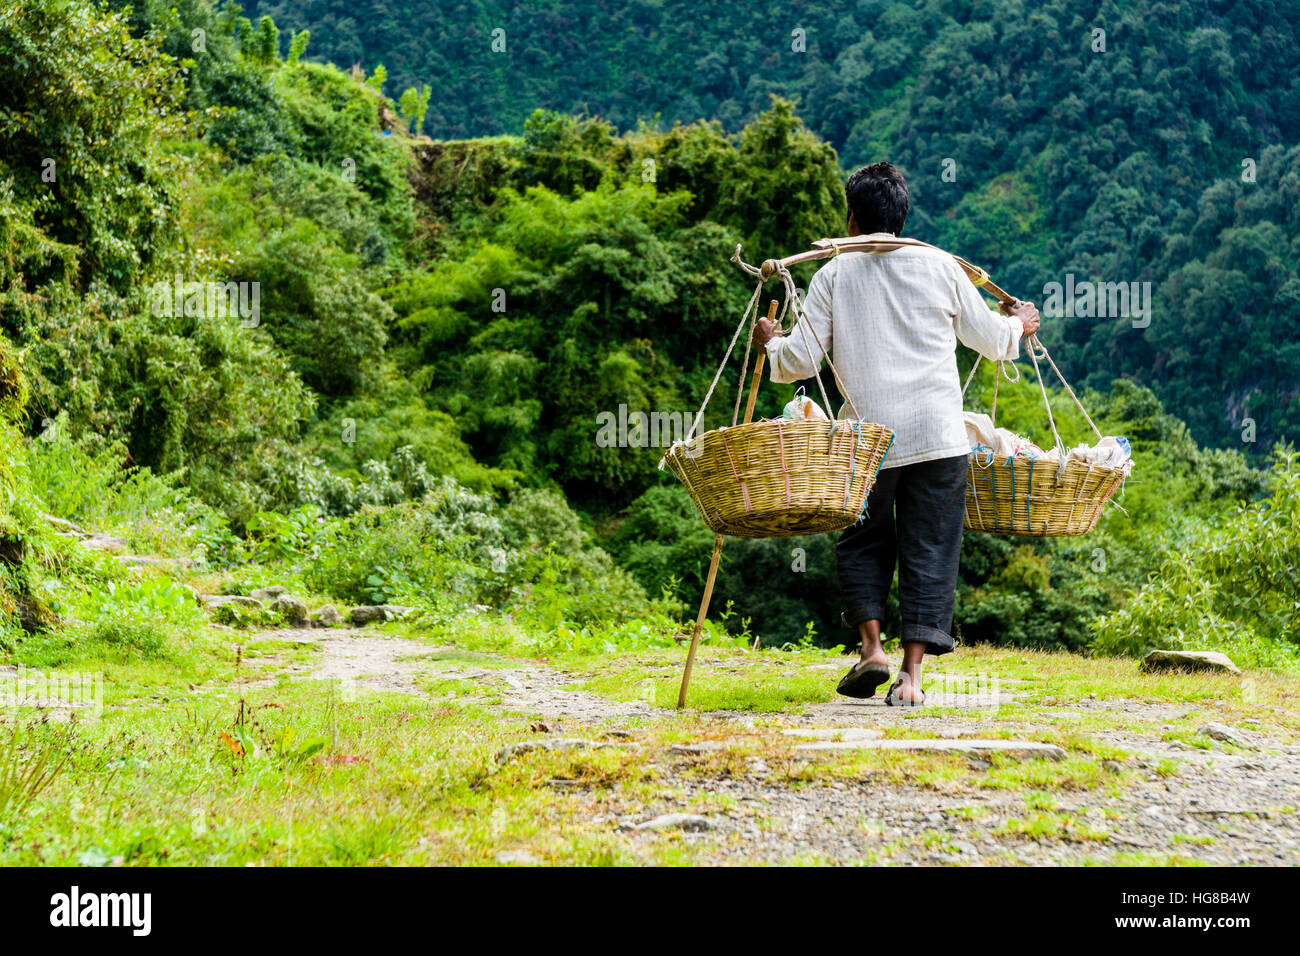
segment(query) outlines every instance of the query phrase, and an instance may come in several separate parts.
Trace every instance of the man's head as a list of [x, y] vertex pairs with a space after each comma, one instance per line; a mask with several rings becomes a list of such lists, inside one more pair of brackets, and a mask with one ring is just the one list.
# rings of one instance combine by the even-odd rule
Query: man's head
[[845, 187], [846, 200], [853, 225], [863, 234], [880, 232], [901, 234], [909, 209], [909, 199], [907, 185], [900, 171], [890, 163], [882, 162], [859, 168], [849, 178]]

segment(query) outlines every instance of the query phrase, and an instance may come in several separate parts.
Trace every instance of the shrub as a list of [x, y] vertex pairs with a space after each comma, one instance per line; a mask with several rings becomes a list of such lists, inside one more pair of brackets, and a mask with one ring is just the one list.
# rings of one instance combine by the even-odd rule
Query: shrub
[[206, 619], [188, 590], [166, 578], [150, 576], [136, 582], [107, 581], [102, 588], [91, 591], [85, 610], [91, 617], [85, 636], [90, 640], [119, 651], [138, 652], [146, 656], [156, 656], [162, 652], [170, 639], [176, 636], [184, 629], [200, 629], [206, 626]]
[[1214, 649], [1233, 653], [1242, 663], [1271, 666], [1300, 664], [1300, 643], [1295, 632], [1295, 612], [1300, 603], [1300, 583], [1295, 570], [1300, 564], [1300, 459], [1293, 449], [1277, 449], [1269, 479], [1269, 497], [1241, 507], [1227, 520], [1200, 520], [1192, 545], [1170, 554], [1151, 581], [1122, 610], [1095, 624], [1095, 648], [1099, 653], [1141, 655], [1154, 648]]

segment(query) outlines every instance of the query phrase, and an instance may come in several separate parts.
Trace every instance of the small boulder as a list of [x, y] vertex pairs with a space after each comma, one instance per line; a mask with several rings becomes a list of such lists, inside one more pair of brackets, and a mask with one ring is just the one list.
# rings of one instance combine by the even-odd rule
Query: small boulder
[[312, 626], [322, 628], [335, 627], [340, 625], [344, 622], [342, 616], [335, 606], [328, 604], [318, 609], [312, 616]]
[[1153, 650], [1140, 660], [1139, 669], [1148, 673], [1159, 670], [1183, 669], [1193, 671], [1240, 675], [1243, 671], [1224, 653], [1209, 651]]
[[89, 532], [87, 532], [73, 522], [48, 514], [44, 514], [43, 517], [59, 534], [80, 539], [89, 536]]
[[283, 593], [275, 598], [271, 605], [271, 610], [281, 615], [290, 626], [299, 628], [308, 626], [310, 620], [307, 607], [303, 602], [289, 594]]
[[701, 815], [684, 813], [663, 814], [637, 825], [636, 830], [642, 830], [659, 831], [673, 829], [689, 831], [706, 831], [716, 829], [717, 825], [712, 819]]
[[411, 612], [412, 608], [408, 607], [391, 605], [354, 606], [349, 613], [349, 618], [354, 625], [362, 625], [375, 622], [381, 622], [401, 619]]
[[1257, 744], [1254, 735], [1246, 732], [1240, 731], [1221, 723], [1211, 722], [1199, 728], [1198, 733], [1218, 741], [1228, 743], [1246, 749], [1257, 749]]
[[93, 533], [81, 540], [83, 546], [90, 549], [114, 552], [125, 552], [128, 548], [128, 544], [123, 538], [103, 533]]
[[240, 595], [215, 595], [205, 594], [200, 596], [203, 603], [210, 609], [214, 610], [218, 608], [230, 605], [238, 605], [261, 609], [262, 603], [251, 597]]
[[250, 592], [250, 596], [262, 603], [272, 603], [278, 598], [289, 593], [287, 588], [277, 585], [270, 586], [256, 589]]

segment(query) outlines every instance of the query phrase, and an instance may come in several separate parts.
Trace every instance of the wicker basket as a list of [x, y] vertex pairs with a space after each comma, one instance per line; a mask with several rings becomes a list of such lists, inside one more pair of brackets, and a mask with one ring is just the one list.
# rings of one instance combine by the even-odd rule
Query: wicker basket
[[718, 534], [755, 538], [799, 536], [840, 530], [856, 522], [893, 438], [893, 432], [881, 425], [854, 421], [796, 421], [773, 419], [713, 430], [670, 448], [663, 461], [683, 482], [707, 525]]
[[1097, 524], [1104, 506], [1120, 487], [1127, 475], [1127, 469], [1088, 465], [1068, 458], [1064, 470], [1059, 472], [1056, 462], [972, 452], [969, 459], [964, 527], [969, 530], [998, 534], [1039, 537], [1083, 535], [1090, 532]]

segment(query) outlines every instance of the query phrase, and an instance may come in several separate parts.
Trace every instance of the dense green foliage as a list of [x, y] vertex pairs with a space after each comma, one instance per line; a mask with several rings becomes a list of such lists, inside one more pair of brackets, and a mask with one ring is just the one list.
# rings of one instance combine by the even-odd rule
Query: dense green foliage
[[[807, 126], [838, 150], [847, 168], [887, 158], [905, 170], [914, 196], [909, 232], [981, 263], [1021, 297], [1037, 299], [1046, 282], [1078, 281], [1151, 282], [1155, 298], [1148, 329], [1114, 318], [1068, 318], [1047, 331], [1047, 342], [1070, 342], [1062, 356], [1074, 376], [1099, 389], [1120, 374], [1144, 382], [1185, 417], [1200, 443], [1238, 445], [1245, 417], [1256, 421], [1256, 441], [1246, 448], [1263, 458], [1274, 441], [1300, 433], [1300, 357], [1291, 343], [1300, 332], [1297, 203], [1300, 121], [1300, 49], [1295, 2], [1202, 0], [1192, 2], [891, 0], [740, 5], [671, 0], [625, 4], [566, 0], [541, 4], [423, 2], [414, 8], [384, 0], [258, 0], [248, 6], [295, 28], [311, 27], [315, 52], [340, 64], [384, 62], [392, 92], [431, 83], [435, 93], [422, 127], [434, 137], [483, 136], [518, 130], [535, 106], [599, 116], [622, 128], [712, 118], [734, 133], [766, 109], [773, 93], [795, 101]], [[793, 253], [815, 235], [797, 229], [757, 248], [765, 255]]]
[[[1146, 18], [1105, 8], [1112, 49], [1089, 60], [1087, 20], [1063, 10], [1022, 15], [1012, 3], [860, 6], [856, 15], [800, 6], [808, 54], [763, 53], [743, 95], [733, 90], [764, 37], [708, 46], [742, 11], [729, 8], [705, 31], [664, 3], [607, 10], [602, 23], [565, 7], [517, 16], [550, 26], [555, 42], [507, 97], [494, 67], [442, 62], [435, 78], [403, 39], [388, 66], [348, 74], [316, 57], [351, 63], [348, 29], [328, 4], [313, 5], [313, 23], [267, 3], [242, 11], [203, 0], [102, 5], [94, 0], [17, 0], [0, 17], [0, 392], [8, 501], [0, 536], [15, 545], [0, 581], [1, 640], [33, 661], [57, 662], [75, 640], [126, 653], [165, 653], [196, 612], [175, 587], [107, 561], [74, 560], [41, 513], [128, 535], [136, 547], [192, 559], [244, 589], [275, 581], [339, 603], [408, 602], [446, 620], [482, 607], [567, 645], [667, 644], [702, 587], [711, 538], [673, 478], [654, 468], [671, 433], [654, 442], [596, 440], [602, 414], [666, 412], [687, 425], [752, 289], [727, 257], [739, 242], [752, 261], [844, 230], [841, 161], [893, 156], [914, 182], [914, 232], [985, 264], [1022, 296], [1068, 268], [1083, 278], [1156, 281], [1152, 324], [1049, 319], [1045, 333], [1106, 431], [1130, 436], [1140, 463], [1120, 502], [1088, 538], [1040, 543], [968, 534], [956, 615], [963, 640], [1131, 652], [1157, 642], [1244, 647], [1255, 661], [1283, 659], [1288, 604], [1218, 603], [1214, 629], [1194, 627], [1203, 602], [1153, 624], [1221, 550], [1295, 504], [1290, 458], [1265, 477], [1219, 432], [1251, 414], [1259, 449], [1293, 430], [1299, 354], [1287, 336], [1300, 303], [1289, 255], [1296, 241], [1297, 127], [1288, 21], [1254, 26], [1249, 2], [1222, 16], [1197, 3]], [[831, 537], [728, 542], [714, 603], [732, 633], [773, 645], [850, 639], [840, 626]], [[663, 24], [663, 33], [634, 29], [610, 65], [621, 99], [589, 102], [616, 122], [571, 114], [551, 82], [579, 23]], [[1029, 384], [1002, 390], [1000, 422], [1040, 436], [1043, 413]], [[729, 419], [739, 375], [734, 359], [703, 426]], [[212, 310], [214, 287], [256, 294], [256, 310]], [[1087, 434], [1069, 400], [1054, 392], [1056, 419], [1071, 440]], [[1233, 178], [1237, 153], [1260, 145], [1255, 183]], [[764, 386], [757, 413], [775, 414], [795, 386]], [[443, 142], [412, 135], [402, 117], [432, 133], [499, 133]], [[1178, 57], [1193, 52], [1215, 65], [1193, 82]], [[1284, 565], [1270, 558], [1265, 586], [1289, 594]], [[653, 109], [655, 83], [674, 90], [677, 106]], [[512, 56], [532, 50], [507, 17]], [[684, 35], [669, 57], [639, 56]], [[955, 182], [939, 177], [947, 155], [958, 157]]]

